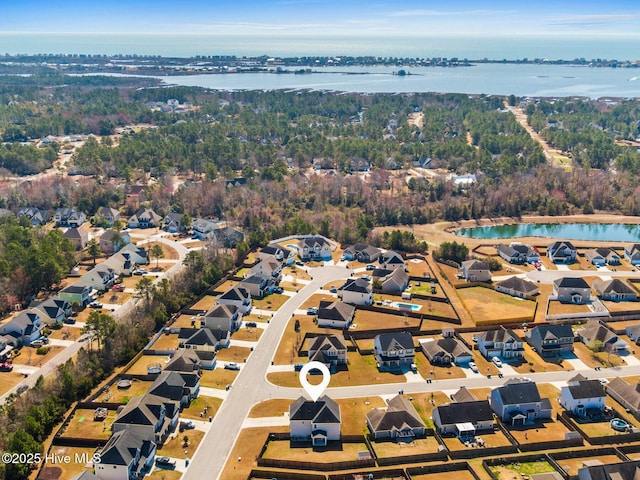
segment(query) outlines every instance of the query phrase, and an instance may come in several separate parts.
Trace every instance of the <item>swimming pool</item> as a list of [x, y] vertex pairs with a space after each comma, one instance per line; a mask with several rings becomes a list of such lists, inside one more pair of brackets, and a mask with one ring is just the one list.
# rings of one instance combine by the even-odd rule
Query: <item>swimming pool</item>
[[392, 302], [391, 305], [401, 310], [408, 310], [417, 311], [421, 309], [423, 307], [420, 305], [410, 303], [400, 302]]

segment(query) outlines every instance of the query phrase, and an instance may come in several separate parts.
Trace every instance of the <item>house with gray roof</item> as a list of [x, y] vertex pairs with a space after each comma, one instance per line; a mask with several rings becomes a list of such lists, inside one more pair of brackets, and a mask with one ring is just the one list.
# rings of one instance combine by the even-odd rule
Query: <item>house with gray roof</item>
[[338, 288], [338, 297], [344, 302], [356, 305], [371, 305], [373, 302], [373, 293], [370, 281], [363, 278], [349, 278], [342, 286]]
[[276, 244], [271, 244], [262, 248], [258, 253], [258, 257], [262, 260], [271, 256], [275, 257], [277, 261], [284, 265], [291, 265], [295, 260], [295, 254], [293, 250], [280, 246]]
[[17, 218], [25, 217], [30, 221], [33, 226], [38, 226], [46, 224], [49, 218], [49, 214], [46, 210], [35, 207], [27, 207], [20, 209], [17, 213]]
[[106, 253], [112, 253], [117, 252], [123, 247], [131, 243], [131, 240], [129, 234], [125, 232], [116, 231], [116, 230], [111, 229], [105, 231], [100, 237], [100, 246], [102, 250]]
[[228, 248], [235, 248], [237, 244], [244, 241], [245, 237], [244, 232], [237, 228], [226, 226], [221, 228], [216, 229], [213, 233], [213, 241], [219, 245]]
[[170, 433], [174, 431], [178, 423], [180, 408], [180, 402], [148, 393], [133, 397], [119, 412], [111, 427], [114, 434], [123, 430], [135, 431], [143, 438], [151, 441], [160, 447], [168, 437]]
[[179, 348], [183, 348], [199, 350], [212, 351], [214, 352], [222, 348], [228, 347], [230, 343], [230, 331], [214, 330], [207, 328], [181, 328], [179, 335]]
[[621, 261], [620, 257], [614, 250], [607, 248], [595, 248], [585, 250], [584, 254], [586, 259], [592, 264], [598, 267], [608, 265], [620, 265]]
[[529, 245], [526, 245], [518, 243], [513, 243], [509, 245], [499, 244], [496, 248], [498, 255], [505, 260], [512, 264], [519, 264], [539, 262], [539, 256], [535, 249]]
[[270, 276], [266, 276], [261, 274], [255, 274], [243, 279], [238, 285], [238, 286], [247, 290], [250, 294], [252, 298], [262, 299], [264, 297], [272, 293], [277, 280]]
[[136, 228], [144, 229], [149, 228], [155, 228], [160, 226], [162, 220], [161, 216], [151, 209], [149, 208], [142, 207], [135, 212], [127, 221], [127, 227], [135, 229]]
[[380, 268], [384, 269], [389, 270], [400, 268], [404, 269], [406, 265], [404, 259], [400, 253], [390, 250], [381, 254], [379, 258], [379, 262]]
[[566, 410], [580, 417], [586, 417], [591, 410], [601, 414], [605, 406], [606, 393], [601, 383], [597, 380], [589, 380], [579, 374], [567, 381], [567, 386], [561, 387], [559, 404]]
[[493, 431], [494, 427], [494, 419], [491, 407], [487, 400], [474, 400], [463, 402], [456, 402], [437, 406], [432, 413], [432, 419], [437, 430], [440, 434], [451, 435], [455, 435], [463, 439], [474, 437], [477, 433], [485, 431]]
[[595, 280], [593, 284], [594, 289], [599, 297], [603, 300], [616, 301], [637, 301], [638, 299], [637, 291], [627, 283], [617, 278], [615, 278], [608, 280]]
[[89, 235], [88, 231], [82, 227], [77, 228], [68, 228], [63, 234], [63, 236], [71, 241], [77, 250], [81, 250], [85, 248], [86, 244], [88, 243]]
[[348, 260], [356, 260], [363, 263], [370, 263], [374, 262], [379, 259], [382, 251], [378, 248], [365, 243], [357, 243], [345, 249], [343, 253], [344, 257]]
[[281, 276], [281, 272], [283, 265], [281, 261], [274, 256], [263, 256], [259, 262], [252, 266], [250, 270], [251, 274], [261, 275], [268, 278], [271, 277], [277, 283], [279, 283]]
[[83, 224], [86, 220], [86, 215], [82, 212], [69, 208], [58, 208], [54, 215], [54, 220], [57, 227], [67, 227], [76, 228]]
[[221, 228], [221, 222], [218, 220], [206, 219], [200, 218], [196, 218], [192, 223], [191, 227], [193, 234], [193, 236], [200, 240], [208, 240], [214, 238], [215, 234], [215, 231]]
[[38, 304], [33, 307], [37, 312], [43, 322], [50, 326], [62, 324], [66, 318], [70, 316], [72, 312], [72, 308], [70, 303], [57, 297], [52, 297]]
[[503, 385], [492, 390], [490, 397], [490, 402], [493, 412], [504, 422], [513, 426], [529, 424], [539, 420], [551, 419], [552, 407], [549, 398], [541, 398], [536, 383], [515, 378], [509, 380]]
[[528, 298], [539, 294], [539, 287], [537, 284], [516, 276], [514, 276], [495, 284], [495, 290], [518, 298]]
[[343, 365], [347, 365], [347, 347], [343, 335], [319, 335], [313, 339], [308, 349], [308, 355], [309, 361], [317, 361], [324, 364], [329, 368], [331, 372], [335, 372], [338, 366]]
[[387, 401], [387, 408], [375, 408], [367, 413], [367, 425], [376, 440], [383, 439], [397, 439], [404, 440], [419, 437], [424, 437], [426, 433], [426, 428], [424, 423], [411, 402], [407, 399], [399, 395], [398, 395]]
[[467, 348], [463, 342], [453, 336], [447, 336], [447, 337], [435, 339], [422, 339], [418, 342], [423, 352], [432, 365], [445, 366], [468, 364], [473, 358], [472, 352]]
[[491, 274], [489, 266], [485, 261], [475, 260], [466, 260], [461, 263], [460, 273], [465, 280], [469, 282], [486, 282], [491, 281]]
[[609, 395], [619, 403], [632, 414], [633, 414], [636, 419], [640, 420], [640, 383], [630, 384], [627, 381], [620, 377], [616, 377], [607, 384], [606, 393]]
[[502, 359], [520, 358], [524, 358], [524, 342], [520, 337], [516, 335], [512, 329], [507, 329], [501, 326], [501, 328], [478, 333], [476, 337], [478, 349], [485, 358], [490, 359], [494, 357], [498, 357]]
[[325, 260], [330, 259], [332, 250], [331, 245], [325, 237], [317, 235], [318, 236], [309, 236], [301, 238], [298, 242], [298, 255], [302, 261], [313, 260]]
[[390, 332], [376, 335], [374, 339], [374, 356], [376, 360], [379, 371], [402, 371], [409, 368], [414, 362], [415, 356], [415, 348], [412, 335], [407, 332]]
[[637, 480], [640, 476], [640, 460], [631, 460], [622, 462], [605, 464], [601, 462], [596, 465], [590, 464], [578, 469], [578, 480]]
[[248, 289], [240, 285], [237, 285], [232, 287], [217, 298], [218, 303], [226, 305], [233, 305], [237, 307], [240, 313], [246, 314], [251, 310], [252, 304], [252, 295]]
[[629, 348], [628, 344], [621, 339], [611, 330], [607, 326], [596, 319], [590, 319], [584, 327], [576, 331], [578, 337], [581, 342], [590, 347], [599, 344], [605, 352], [610, 352], [617, 353], [625, 351]]
[[562, 277], [553, 281], [553, 295], [557, 297], [557, 300], [563, 303], [585, 304], [591, 302], [591, 288], [587, 282], [581, 277]]
[[199, 374], [192, 372], [165, 371], [159, 374], [149, 389], [147, 393], [179, 402], [181, 408], [185, 408], [189, 406], [190, 402], [198, 396], [200, 385]]
[[97, 291], [104, 292], [112, 287], [116, 278], [116, 271], [104, 263], [98, 265], [90, 270], [82, 276], [80, 281], [84, 284], [90, 286]]
[[336, 328], [344, 330], [349, 328], [353, 320], [356, 308], [352, 305], [341, 301], [329, 302], [331, 301], [320, 301], [317, 316], [317, 324], [319, 328]]
[[136, 480], [143, 477], [152, 470], [156, 449], [156, 444], [146, 436], [142, 434], [136, 429], [123, 429], [113, 433], [106, 444], [100, 451], [100, 462], [94, 463], [95, 475], [99, 480]]
[[175, 350], [168, 363], [164, 366], [163, 371], [173, 371], [200, 374], [201, 369], [200, 360], [196, 351], [189, 349], [179, 349]]
[[19, 313], [12, 319], [0, 325], [0, 334], [8, 341], [6, 342], [14, 347], [23, 346], [28, 346], [34, 341], [40, 338], [42, 334], [41, 332], [42, 322], [37, 310], [31, 309]]
[[637, 343], [640, 339], [640, 324], [635, 324], [637, 325], [631, 325], [625, 328], [625, 334], [633, 341]]
[[138, 246], [132, 243], [131, 243], [124, 246], [119, 252], [125, 254], [125, 253], [130, 255], [130, 260], [136, 265], [145, 265], [149, 263], [148, 253], [142, 246]]
[[163, 229], [170, 233], [176, 233], [185, 230], [185, 228], [181, 222], [182, 218], [182, 214], [174, 212], [169, 212], [165, 217], [163, 221]]
[[640, 264], [640, 243], [631, 244], [625, 245], [624, 250], [624, 256], [632, 265], [636, 265]]
[[310, 401], [301, 396], [289, 406], [289, 416], [290, 436], [291, 442], [311, 442], [313, 447], [325, 447], [329, 441], [340, 441], [341, 413], [340, 406], [333, 400], [326, 395], [322, 395], [317, 401]]
[[119, 221], [121, 216], [119, 210], [106, 206], [102, 206], [97, 210], [96, 215], [104, 219], [109, 226], [112, 226], [115, 221]]
[[554, 264], [573, 264], [576, 260], [577, 254], [577, 250], [570, 241], [557, 241], [547, 246], [547, 256]]
[[242, 316], [237, 306], [235, 305], [219, 304], [213, 306], [204, 316], [204, 326], [210, 329], [214, 329], [232, 332], [236, 331], [240, 326], [242, 322]]
[[372, 276], [374, 280], [380, 280], [380, 292], [390, 294], [400, 294], [407, 288], [409, 281], [409, 276], [404, 268], [396, 268], [391, 270], [385, 269], [376, 269], [372, 271]]
[[559, 356], [564, 353], [568, 353], [573, 351], [574, 335], [573, 331], [570, 325], [545, 324], [534, 327], [526, 332], [526, 341], [537, 353], [543, 357], [555, 356]]

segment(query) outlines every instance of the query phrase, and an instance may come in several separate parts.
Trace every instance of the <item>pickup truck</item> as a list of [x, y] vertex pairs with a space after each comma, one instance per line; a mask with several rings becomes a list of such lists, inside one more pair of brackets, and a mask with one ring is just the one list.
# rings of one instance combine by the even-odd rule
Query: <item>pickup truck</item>
[[156, 465], [164, 467], [171, 468], [175, 467], [176, 463], [176, 461], [167, 456], [163, 456], [161, 457], [157, 457], [155, 461]]

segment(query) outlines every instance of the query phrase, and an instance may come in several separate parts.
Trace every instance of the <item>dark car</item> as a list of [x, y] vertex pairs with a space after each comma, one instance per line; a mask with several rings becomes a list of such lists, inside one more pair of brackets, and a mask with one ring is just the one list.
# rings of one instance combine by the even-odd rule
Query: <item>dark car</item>
[[0, 363], [0, 371], [5, 372], [11, 372], [13, 369], [13, 364], [7, 362], [4, 362]]
[[298, 372], [302, 370], [303, 366], [303, 364], [295, 364], [294, 367], [294, 371]]
[[284, 290], [283, 289], [282, 287], [278, 287], [274, 288], [273, 292], [277, 294], [282, 294]]
[[253, 327], [253, 328], [257, 327], [257, 323], [255, 322], [245, 322], [245, 326], [248, 327]]
[[73, 317], [67, 317], [69, 318], [65, 318], [63, 321], [64, 324], [68, 324], [72, 325], [76, 323], [76, 319]]
[[163, 456], [161, 457], [157, 457], [155, 461], [156, 465], [164, 467], [172, 468], [176, 466], [176, 461], [167, 456]]

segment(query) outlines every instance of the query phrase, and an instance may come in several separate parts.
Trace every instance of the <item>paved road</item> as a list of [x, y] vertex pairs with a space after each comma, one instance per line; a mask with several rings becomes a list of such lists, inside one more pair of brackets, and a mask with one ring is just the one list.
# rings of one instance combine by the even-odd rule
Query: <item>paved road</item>
[[206, 478], [212, 479], [219, 478], [244, 421], [253, 405], [270, 398], [296, 398], [303, 392], [303, 388], [293, 389], [279, 387], [266, 382], [266, 373], [290, 318], [303, 303], [322, 286], [329, 282], [345, 278], [346, 270], [342, 267], [326, 266], [308, 270], [314, 279], [290, 299], [275, 313], [263, 335], [238, 376], [226, 399], [215, 416], [211, 429], [203, 439], [191, 462], [182, 480], [200, 480]]

